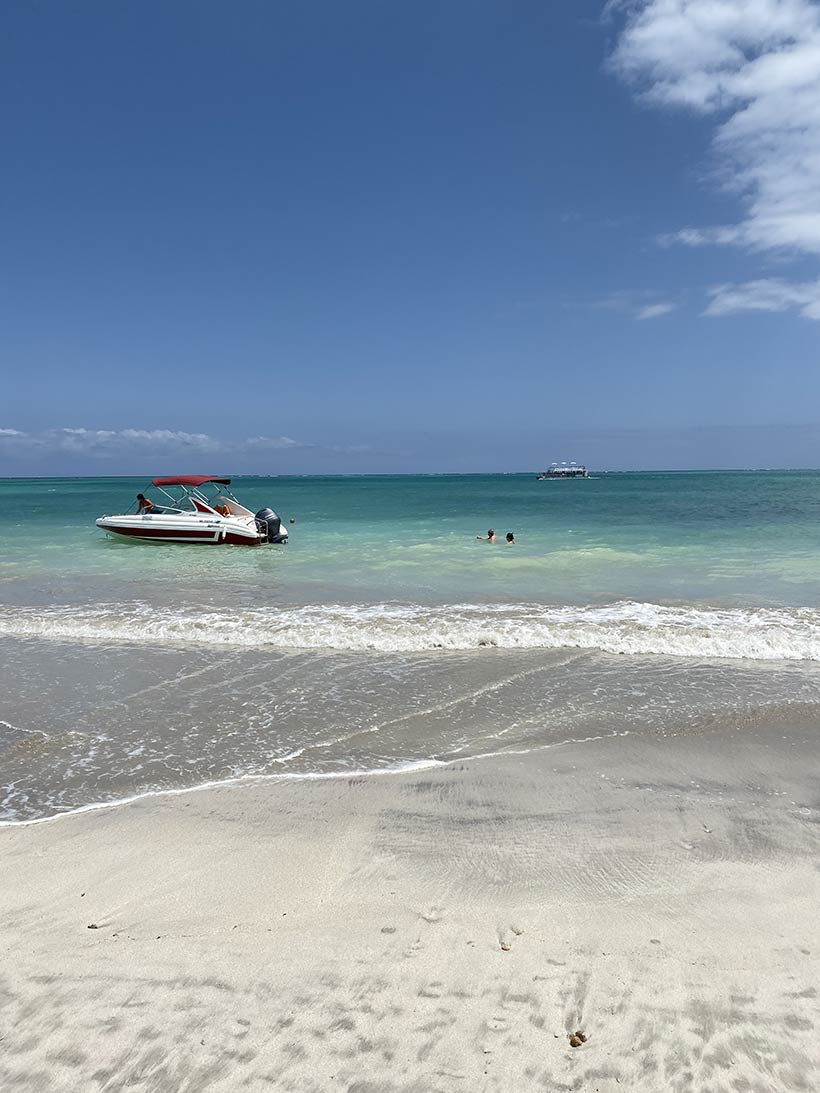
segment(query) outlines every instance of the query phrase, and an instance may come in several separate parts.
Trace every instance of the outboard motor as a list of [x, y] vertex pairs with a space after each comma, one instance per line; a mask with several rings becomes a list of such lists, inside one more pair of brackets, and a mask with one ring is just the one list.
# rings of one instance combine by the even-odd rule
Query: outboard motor
[[254, 515], [257, 528], [264, 541], [271, 543], [286, 543], [288, 539], [288, 532], [281, 527], [281, 520], [271, 508], [263, 508]]

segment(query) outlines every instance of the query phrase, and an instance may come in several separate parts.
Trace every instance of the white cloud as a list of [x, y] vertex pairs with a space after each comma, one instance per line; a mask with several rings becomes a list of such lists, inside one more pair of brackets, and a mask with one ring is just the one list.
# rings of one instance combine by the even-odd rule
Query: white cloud
[[129, 428], [121, 429], [90, 429], [82, 427], [56, 427], [35, 433], [27, 433], [14, 429], [0, 429], [0, 443], [6, 452], [51, 453], [62, 453], [103, 458], [114, 455], [151, 452], [166, 453], [216, 453], [228, 450], [229, 445], [206, 434], [173, 430]]
[[595, 307], [623, 313], [639, 320], [646, 320], [656, 318], [669, 313], [676, 309], [678, 305], [672, 301], [657, 300], [657, 293], [649, 290], [618, 290], [596, 300], [591, 305]]
[[83, 427], [56, 427], [29, 434], [13, 428], [0, 428], [0, 451], [8, 456], [42, 457], [63, 454], [67, 456], [97, 459], [140, 456], [142, 463], [155, 453], [165, 459], [201, 454], [218, 454], [230, 458], [257, 455], [265, 450], [280, 451], [288, 450], [329, 455], [394, 454], [397, 452], [373, 448], [367, 444], [323, 445], [300, 441], [288, 436], [259, 436], [235, 439], [216, 438], [207, 434], [172, 430], [134, 428], [114, 429], [91, 429]]
[[109, 457], [147, 456], [156, 453], [164, 457], [214, 453], [232, 457], [272, 450], [295, 450], [306, 452], [356, 455], [376, 451], [368, 445], [353, 444], [348, 446], [324, 445], [303, 442], [287, 436], [258, 436], [236, 439], [221, 439], [206, 434], [172, 430], [133, 428], [117, 429], [91, 429], [83, 427], [56, 427], [35, 433], [27, 433], [11, 428], [0, 428], [0, 450], [9, 455], [41, 455], [62, 454], [103, 459]]
[[117, 452], [176, 449], [190, 451], [214, 452], [222, 450], [223, 444], [206, 434], [196, 434], [171, 430], [152, 430], [128, 428], [119, 430], [63, 427], [48, 430], [30, 437], [37, 445], [50, 450], [98, 456], [104, 456]]
[[626, 23], [610, 61], [617, 74], [637, 87], [642, 97], [655, 105], [687, 108], [701, 114], [719, 116], [714, 141], [723, 185], [743, 196], [745, 216], [738, 224], [683, 228], [671, 238], [691, 245], [732, 244], [760, 250], [783, 249], [820, 255], [820, 5], [810, 0], [613, 0], [606, 10], [625, 13]]
[[636, 313], [635, 318], [639, 320], [647, 320], [663, 316], [675, 310], [676, 305], [672, 302], [666, 301], [644, 306]]
[[703, 246], [735, 244], [742, 242], [742, 229], [737, 226], [714, 226], [707, 228], [686, 228], [670, 233], [666, 233], [658, 237], [658, 242], [665, 246], [677, 243], [683, 243], [692, 247]]
[[260, 436], [250, 438], [245, 442], [248, 447], [255, 448], [269, 448], [280, 449], [296, 447], [301, 447], [298, 441], [286, 436], [272, 437]]
[[722, 284], [710, 290], [711, 299], [704, 313], [709, 316], [721, 316], [751, 311], [774, 312], [797, 311], [805, 318], [820, 320], [820, 280], [800, 283], [786, 281], [779, 279], [762, 279], [738, 284]]

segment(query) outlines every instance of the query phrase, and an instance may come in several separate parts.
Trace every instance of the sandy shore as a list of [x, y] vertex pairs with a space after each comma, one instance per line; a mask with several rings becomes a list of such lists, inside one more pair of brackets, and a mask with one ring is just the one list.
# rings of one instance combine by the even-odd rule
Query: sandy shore
[[[760, 1091], [820, 1089], [820, 810], [818, 733], [810, 729], [749, 726], [676, 737], [618, 737], [397, 776], [252, 784], [163, 797], [38, 825], [0, 830], [0, 1087], [4, 1090], [348, 1090], [354, 1093], [500, 1090]], [[577, 1048], [568, 1039], [578, 1028], [588, 1039]]]

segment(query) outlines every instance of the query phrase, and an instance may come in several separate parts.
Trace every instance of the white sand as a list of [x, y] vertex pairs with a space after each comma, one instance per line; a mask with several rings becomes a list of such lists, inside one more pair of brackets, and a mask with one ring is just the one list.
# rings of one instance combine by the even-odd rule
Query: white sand
[[[763, 1091], [820, 1089], [820, 914], [818, 744], [812, 732], [746, 727], [736, 733], [642, 740], [622, 737], [406, 775], [347, 780], [261, 783], [160, 798], [38, 825], [0, 830], [0, 1087], [3, 1091], [192, 1090], [507, 1091], [530, 1090]], [[573, 1049], [567, 1036], [580, 1027], [589, 1041]]]

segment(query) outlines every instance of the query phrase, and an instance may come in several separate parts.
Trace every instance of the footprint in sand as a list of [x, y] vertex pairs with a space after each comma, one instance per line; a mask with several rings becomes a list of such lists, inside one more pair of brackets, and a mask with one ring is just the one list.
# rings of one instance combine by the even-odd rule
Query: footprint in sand
[[501, 950], [506, 952], [511, 950], [512, 943], [513, 939], [522, 936], [525, 931], [519, 926], [511, 926], [505, 930], [498, 930], [497, 935]]
[[405, 949], [403, 955], [405, 959], [412, 958], [416, 956], [424, 947], [420, 938], [418, 938]]
[[437, 906], [432, 906], [425, 910], [419, 912], [419, 917], [428, 923], [433, 924], [440, 922], [444, 916], [444, 909]]

